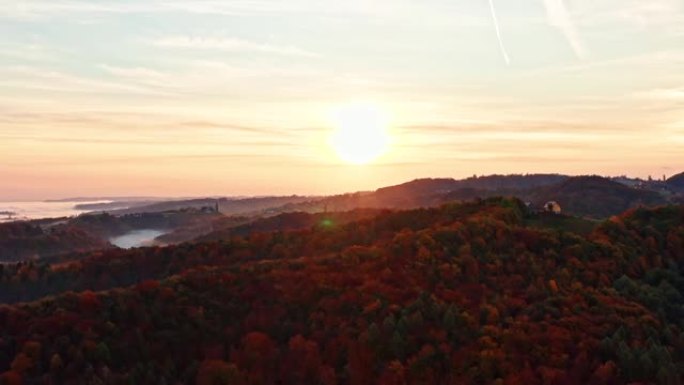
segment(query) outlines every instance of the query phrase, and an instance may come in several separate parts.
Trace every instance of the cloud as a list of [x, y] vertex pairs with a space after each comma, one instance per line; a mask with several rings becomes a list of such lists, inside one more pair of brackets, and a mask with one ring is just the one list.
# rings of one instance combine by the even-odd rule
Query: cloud
[[104, 64], [99, 67], [109, 73], [116, 76], [126, 78], [147, 79], [156, 81], [163, 80], [167, 80], [165, 74], [156, 70], [151, 69], [143, 67], [132, 67], [127, 68], [108, 65]]
[[375, 0], [371, 1], [359, 0], [339, 1], [301, 0], [247, 0], [243, 1], [199, 0], [101, 0], [97, 1], [71, 0], [50, 1], [46, 0], [20, 0], [0, 8], [0, 19], [5, 18], [24, 21], [32, 21], [66, 17], [80, 17], [79, 23], [91, 23], [100, 21], [99, 16], [129, 14], [181, 14], [185, 16], [219, 15], [223, 16], [256, 17], [277, 15], [287, 17], [298, 15], [303, 17], [323, 19], [327, 22], [341, 22], [370, 23], [392, 21], [401, 22], [405, 25], [414, 25], [424, 29], [458, 25], [468, 27], [488, 27], [487, 19], [480, 15], [463, 13], [463, 5], [447, 3], [429, 4], [412, 0]]
[[25, 62], [53, 62], [57, 60], [67, 52], [65, 50], [36, 43], [0, 43], [0, 58], [5, 58]]
[[639, 28], [681, 25], [684, 5], [680, 0], [604, 0], [600, 1], [592, 0], [573, 0], [572, 5], [578, 24], [589, 26], [604, 26], [609, 23], [621, 23]]
[[[157, 162], [162, 162], [167, 165], [176, 162], [199, 161], [215, 162], [219, 161], [242, 162], [247, 162], [251, 164], [282, 164], [283, 161], [273, 156], [273, 150], [266, 151], [262, 154], [225, 153], [215, 154], [165, 154], [133, 156], [112, 156], [108, 154], [97, 158], [91, 157], [84, 157], [71, 160], [59, 159], [38, 160], [34, 159], [6, 163], [7, 166], [28, 168], [41, 167], [86, 166], [102, 165], [106, 164], [117, 165], [121, 165], [125, 163], [131, 163], [139, 165], [144, 164], [154, 164]], [[288, 163], [296, 164], [298, 159], [295, 155]]]
[[[14, 136], [19, 137], [33, 130], [39, 130], [41, 126], [48, 124], [54, 128], [59, 128], [65, 132], [81, 129], [87, 129], [92, 132], [97, 131], [110, 131], [114, 130], [119, 133], [150, 133], [151, 140], [160, 141], [171, 139], [169, 135], [173, 133], [182, 133], [190, 131], [201, 132], [205, 137], [228, 132], [236, 134], [254, 134], [260, 137], [297, 137], [297, 131], [304, 131], [303, 129], [286, 131], [273, 128], [240, 124], [226, 120], [202, 120], [180, 114], [138, 113], [114, 113], [100, 110], [60, 112], [41, 112], [4, 110], [0, 118], [0, 127], [3, 127], [2, 137]], [[161, 133], [165, 134], [163, 138], [157, 137]]]
[[0, 8], [0, 17], [31, 20], [78, 14], [129, 14], [152, 13], [177, 13], [207, 15], [238, 16], [281, 14], [290, 14], [294, 13], [328, 15], [345, 13], [349, 14], [370, 13], [393, 14], [398, 8], [404, 10], [410, 2], [405, 1], [400, 4], [395, 0], [382, 0], [371, 3], [362, 1], [340, 2], [323, 2], [312, 0], [291, 0], [286, 2], [275, 0], [222, 1], [210, 0], [163, 0], [129, 1], [122, 0], [112, 1], [94, 1], [72, 0], [55, 1], [37, 0], [22, 0]]
[[239, 16], [304, 11], [312, 8], [307, 6], [309, 0], [298, 0], [290, 2], [263, 0], [236, 1], [232, 2], [205, 0], [190, 1], [186, 0], [163, 0], [129, 1], [122, 0], [112, 1], [93, 1], [71, 0], [56, 1], [36, 0], [23, 0], [0, 6], [0, 18], [7, 18], [23, 20], [37, 20], [72, 15], [136, 14], [147, 13], [178, 13], [207, 15]]
[[544, 4], [546, 9], [548, 23], [552, 26], [560, 30], [568, 41], [576, 55], [580, 58], [586, 57], [586, 51], [575, 26], [571, 17], [564, 3], [564, 0], [544, 0]]
[[611, 134], [621, 134], [625, 132], [625, 127], [618, 125], [597, 125], [593, 123], [571, 122], [560, 120], [538, 120], [528, 119], [526, 120], [511, 120], [472, 122], [465, 121], [461, 123], [452, 121], [442, 124], [405, 125], [397, 128], [401, 133], [418, 134], [426, 134], [443, 136], [448, 134], [452, 134], [458, 136], [465, 134], [473, 134], [477, 135], [488, 134], [500, 134], [504, 133], [527, 134], [531, 133], [535, 134], [563, 134], [567, 133], [582, 134], [594, 133]]
[[318, 56], [317, 54], [291, 45], [278, 45], [259, 43], [243, 39], [235, 38], [226, 38], [175, 36], [171, 36], [151, 41], [151, 45], [167, 48], [223, 51], [234, 52], [253, 52], [291, 56], [314, 57]]
[[[73, 136], [54, 136], [38, 134], [26, 135], [12, 135], [0, 134], [0, 139], [8, 141], [23, 141], [72, 144], [101, 145], [117, 145], [165, 147], [176, 145], [179, 141], [174, 138], [140, 137], [122, 138], [118, 137], [106, 138], [99, 136], [85, 137], [81, 135], [77, 137]], [[221, 149], [265, 147], [271, 148], [278, 147], [296, 147], [298, 144], [280, 140], [229, 140], [219, 141], [215, 139], [207, 138], [199, 139], [187, 138], [183, 138], [184, 145], [201, 146], [205, 148], [219, 148]]]
[[136, 84], [141, 84], [165, 90], [177, 90], [200, 89], [220, 84], [225, 81], [235, 81], [241, 78], [249, 78], [270, 75], [269, 69], [261, 69], [237, 67], [218, 62], [199, 61], [186, 62], [181, 69], [164, 71], [145, 67], [124, 67], [106, 64], [99, 65], [104, 72], [124, 81]]
[[88, 78], [54, 70], [31, 66], [9, 66], [7, 67], [0, 67], [0, 86], [4, 87], [24, 90], [45, 91], [50, 91], [66, 93], [111, 94], [160, 95], [161, 93], [156, 90], [141, 86], [103, 80]]
[[26, 0], [3, 5], [0, 9], [0, 18], [8, 18], [24, 20], [32, 20], [48, 18], [60, 15], [87, 14], [122, 13], [152, 12], [159, 9], [158, 6], [150, 4], [143, 4], [128, 2], [105, 2], [83, 1], [59, 1]]
[[682, 8], [681, 3], [674, 0], [652, 0], [644, 1], [632, 2], [626, 6], [617, 8], [615, 15], [623, 20], [642, 28], [655, 25], [664, 24], [677, 21], [682, 22], [681, 15]]
[[[291, 67], [277, 65], [269, 63], [256, 63], [250, 66], [236, 66], [217, 61], [195, 60], [184, 61], [180, 60], [178, 68], [169, 68], [159, 69], [144, 67], [123, 67], [115, 65], [103, 64], [98, 67], [117, 81], [125, 84], [148, 88], [179, 98], [221, 98], [222, 102], [232, 99], [237, 102], [245, 99], [248, 94], [250, 98], [264, 98], [269, 99], [279, 92], [303, 92], [301, 86], [302, 82], [309, 82], [313, 79], [325, 79], [326, 75], [308, 65]], [[197, 99], [190, 103], [195, 104]]]
[[634, 94], [635, 97], [650, 100], [655, 100], [677, 102], [681, 103], [684, 102], [684, 86], [679, 88], [662, 88], [654, 89], [646, 91], [638, 92]]

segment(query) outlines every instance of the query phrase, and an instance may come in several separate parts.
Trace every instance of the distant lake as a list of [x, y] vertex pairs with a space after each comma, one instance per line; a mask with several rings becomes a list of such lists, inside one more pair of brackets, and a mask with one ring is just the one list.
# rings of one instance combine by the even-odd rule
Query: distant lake
[[[49, 202], [42, 201], [22, 202], [0, 202], [0, 212], [10, 212], [14, 213], [12, 220], [41, 219], [46, 218], [53, 218], [77, 216], [89, 210], [76, 210], [74, 205], [88, 203], [104, 203], [110, 201], [99, 201], [91, 201], [87, 202], [81, 201], [71, 201]], [[0, 215], [0, 222], [6, 222], [10, 220], [7, 215]]]
[[135, 230], [120, 236], [111, 238], [109, 242], [118, 247], [126, 249], [151, 245], [155, 238], [166, 233], [166, 231], [148, 229], [143, 230]]

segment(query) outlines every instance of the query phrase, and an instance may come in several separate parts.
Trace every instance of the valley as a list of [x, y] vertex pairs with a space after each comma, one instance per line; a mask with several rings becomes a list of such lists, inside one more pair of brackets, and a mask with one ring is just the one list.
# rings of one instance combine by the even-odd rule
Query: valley
[[[653, 193], [595, 177], [573, 178], [534, 187], [503, 184], [476, 187], [485, 193], [444, 203], [455, 196], [465, 197], [461, 182], [424, 180], [367, 193], [261, 208], [261, 215], [227, 216], [214, 210], [190, 207], [173, 211], [83, 215], [62, 221], [13, 222], [14, 249], [37, 245], [47, 228], [48, 240], [82, 246], [59, 251], [56, 244], [44, 243], [51, 252], [0, 265], [0, 369], [2, 381], [84, 381], [108, 383], [151, 383], [160, 379], [202, 383], [221, 377], [233, 384], [425, 384], [593, 384], [646, 383], [675, 384], [682, 375], [684, 287], [684, 207]], [[553, 196], [580, 215], [550, 213], [518, 198], [487, 197], [507, 189], [541, 201]], [[315, 210], [333, 202], [350, 211]], [[288, 211], [284, 207], [308, 208], [310, 212]], [[163, 238], [179, 240], [161, 247]]]

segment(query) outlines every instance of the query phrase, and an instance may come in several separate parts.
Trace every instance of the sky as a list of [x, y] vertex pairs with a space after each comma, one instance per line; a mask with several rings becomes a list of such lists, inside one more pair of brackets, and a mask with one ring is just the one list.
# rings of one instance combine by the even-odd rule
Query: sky
[[[372, 189], [421, 177], [466, 177], [471, 175], [545, 172], [662, 177], [684, 171], [684, 0], [287, 0], [184, 1], [180, 0], [0, 0], [0, 200], [22, 200], [82, 196], [143, 195], [166, 196], [325, 194]], [[336, 154], [329, 141], [335, 126], [330, 112], [352, 103], [371, 105], [387, 117], [388, 146], [381, 156], [366, 165], [348, 164]]]

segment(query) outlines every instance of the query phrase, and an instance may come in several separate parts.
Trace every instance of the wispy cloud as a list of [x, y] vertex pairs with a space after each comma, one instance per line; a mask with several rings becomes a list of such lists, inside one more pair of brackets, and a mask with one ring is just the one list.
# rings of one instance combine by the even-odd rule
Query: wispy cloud
[[[177, 139], [171, 138], [146, 137], [140, 138], [123, 138], [115, 137], [111, 138], [93, 137], [54, 136], [37, 134], [27, 135], [10, 135], [0, 134], [0, 139], [10, 141], [21, 141], [94, 145], [127, 145], [132, 146], [165, 147], [171, 146], [177, 144]], [[231, 140], [208, 140], [212, 138], [195, 139], [189, 138], [184, 138], [185, 145], [200, 146], [206, 148], [231, 149], [249, 147], [296, 147], [298, 143], [292, 143], [284, 141], [272, 140], [243, 140], [239, 141]]]
[[179, 13], [205, 15], [204, 14], [231, 16], [238, 16], [303, 11], [307, 9], [308, 0], [297, 0], [289, 2], [262, 0], [235, 1], [231, 2], [208, 0], [158, 0], [136, 1], [94, 1], [72, 0], [55, 1], [37, 0], [24, 0], [1, 6], [0, 8], [0, 18], [7, 18], [25, 20], [37, 20], [69, 15], [139, 14], [144, 13]]
[[0, 67], [0, 87], [4, 87], [10, 89], [49, 91], [68, 93], [107, 94], [161, 95], [159, 91], [142, 86], [89, 78], [55, 70], [32, 66], [10, 66], [6, 67]]
[[604, 26], [609, 23], [618, 23], [642, 29], [647, 27], [664, 28], [681, 27], [683, 19], [684, 4], [679, 0], [604, 0], [600, 1], [590, 0], [573, 0], [572, 7], [578, 25], [593, 26]]
[[586, 57], [586, 51], [582, 41], [570, 15], [565, 5], [564, 0], [544, 0], [547, 15], [547, 19], [550, 25], [560, 30], [568, 41], [576, 55], [580, 58]]
[[0, 43], [0, 59], [7, 59], [25, 62], [54, 62], [61, 58], [66, 53], [65, 50], [47, 46], [43, 44], [31, 43]]
[[566, 134], [570, 132], [575, 134], [579, 133], [624, 134], [625, 127], [618, 125], [599, 125], [587, 123], [547, 120], [531, 120], [509, 120], [486, 122], [465, 122], [461, 124], [454, 122], [449, 124], [435, 125], [433, 124], [402, 126], [398, 128], [401, 132], [417, 134], [430, 134], [447, 135], [452, 134], [457, 137], [461, 135], [470, 133], [478, 135], [487, 134], [495, 135], [505, 133], [527, 134], [531, 133], [560, 134]]
[[210, 137], [228, 132], [245, 136], [251, 134], [250, 137], [277, 137], [290, 138], [296, 136], [298, 130], [290, 130], [286, 132], [273, 128], [240, 124], [227, 120], [203, 120], [196, 116], [180, 114], [146, 112], [134, 113], [118, 113], [100, 110], [66, 111], [56, 111], [52, 112], [23, 110], [1, 109], [0, 122], [2, 129], [0, 136], [23, 136], [28, 132], [41, 132], [41, 128], [48, 124], [54, 128], [58, 128], [63, 132], [71, 132], [74, 137], [78, 136], [79, 129], [86, 129], [90, 132], [96, 132], [99, 137], [108, 132], [117, 134], [130, 133], [148, 134], [151, 140], [162, 142], [167, 139], [176, 140], [169, 135], [172, 133], [184, 133], [190, 131], [200, 133], [204, 137]]
[[228, 81], [262, 76], [268, 73], [268, 69], [258, 69], [233, 66], [218, 62], [202, 61], [191, 61], [185, 64], [183, 68], [174, 70], [160, 70], [144, 67], [127, 67], [105, 64], [99, 66], [104, 72], [124, 82], [140, 85], [144, 85], [161, 89], [181, 91], [191, 89], [202, 89]]
[[[279, 66], [269, 63], [257, 63], [250, 66], [227, 64], [223, 62], [206, 60], [186, 60], [178, 63], [179, 67], [161, 69], [142, 67], [126, 67], [104, 64], [98, 67], [117, 81], [126, 84], [153, 89], [179, 98], [198, 97], [206, 97], [211, 98], [220, 97], [225, 101], [231, 98], [244, 99], [248, 94], [251, 98], [262, 97], [270, 97], [277, 92], [291, 91], [303, 81], [309, 81], [323, 77], [320, 72], [307, 66], [294, 68]], [[188, 100], [188, 104], [196, 104], [197, 100]], [[256, 85], [269, 84], [269, 89]]]
[[8, 4], [4, 4], [0, 9], [0, 18], [5, 18], [34, 20], [69, 14], [93, 14], [126, 13], [151, 12], [159, 9], [158, 5], [124, 2], [66, 1], [25, 0]]
[[152, 82], [168, 80], [166, 74], [159, 71], [148, 68], [142, 67], [127, 67], [127, 68], [108, 65], [105, 64], [100, 66], [100, 68], [113, 75], [124, 78], [147, 79]]
[[280, 45], [255, 42], [248, 40], [237, 38], [213, 37], [170, 36], [163, 38], [152, 40], [151, 44], [161, 47], [168, 48], [203, 50], [210, 50], [234, 52], [253, 52], [282, 55], [310, 57], [319, 56], [312, 52], [290, 45]]
[[647, 91], [638, 92], [634, 94], [635, 97], [644, 99], [653, 100], [668, 101], [682, 103], [684, 102], [684, 86], [679, 88], [663, 88], [655, 89]]

